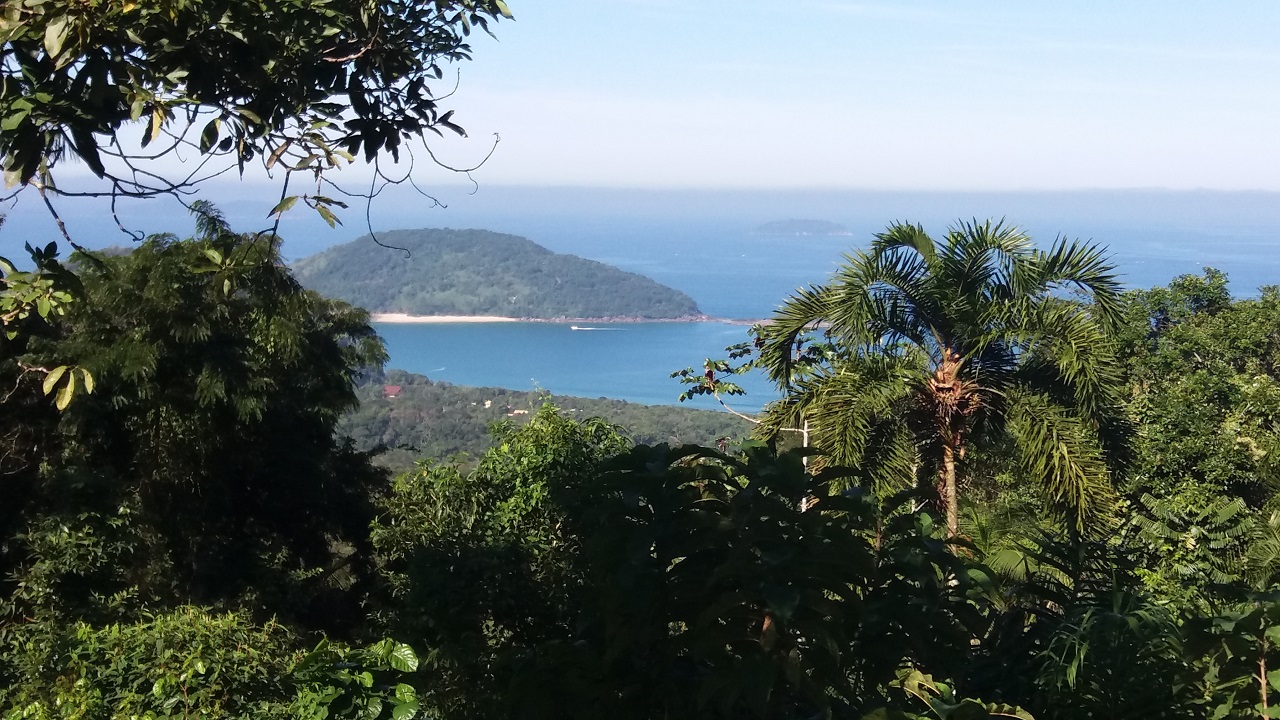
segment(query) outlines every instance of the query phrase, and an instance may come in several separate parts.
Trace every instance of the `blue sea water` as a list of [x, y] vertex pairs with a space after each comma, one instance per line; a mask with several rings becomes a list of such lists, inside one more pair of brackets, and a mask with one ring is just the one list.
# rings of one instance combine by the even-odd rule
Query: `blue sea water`
[[[553, 394], [583, 397], [607, 397], [647, 404], [675, 404], [684, 388], [669, 373], [690, 366], [699, 368], [706, 357], [724, 357], [723, 348], [747, 339], [747, 326], [719, 322], [590, 324], [591, 330], [574, 330], [569, 323], [520, 322], [508, 323], [410, 324], [376, 324], [376, 328], [386, 343], [392, 360], [388, 366], [426, 375], [433, 380], [468, 386], [494, 386], [520, 390], [544, 390]], [[758, 376], [741, 379], [748, 394], [728, 401], [739, 411], [754, 412], [773, 395], [767, 382]], [[703, 408], [719, 407], [710, 398], [688, 400], [687, 405]]]
[[[866, 244], [873, 234], [895, 220], [918, 222], [937, 238], [959, 219], [1008, 218], [1045, 245], [1060, 235], [1107, 245], [1123, 281], [1131, 287], [1162, 286], [1178, 275], [1215, 267], [1229, 273], [1235, 295], [1252, 295], [1260, 285], [1280, 284], [1280, 193], [1140, 190], [1096, 190], [1053, 192], [932, 192], [832, 190], [720, 191], [489, 187], [441, 190], [447, 209], [408, 193], [384, 195], [369, 210], [373, 229], [436, 227], [479, 228], [522, 235], [551, 249], [609, 263], [653, 278], [692, 295], [706, 314], [723, 318], [762, 319], [798, 287], [823, 282], [847, 254]], [[604, 396], [646, 403], [675, 403], [682, 388], [667, 376], [672, 371], [723, 355], [723, 347], [746, 339], [745, 325], [718, 323], [664, 323], [620, 326], [607, 331], [573, 331], [559, 324], [380, 325], [391, 354], [390, 365], [456, 384], [500, 386], [592, 397]], [[346, 215], [349, 225], [335, 232], [307, 212], [293, 213], [282, 227], [287, 257], [298, 258], [363, 234], [359, 207]], [[6, 209], [9, 221], [0, 235], [0, 254], [20, 259], [23, 241], [42, 243], [58, 236], [38, 202]], [[88, 201], [64, 206], [63, 215], [73, 234], [89, 247], [129, 244], [107, 219], [110, 207]], [[236, 228], [257, 230], [278, 189], [268, 192], [244, 182], [216, 201]], [[760, 223], [789, 218], [821, 219], [846, 225], [850, 237], [770, 237], [751, 234]], [[152, 203], [121, 211], [125, 224], [145, 232], [188, 232], [185, 211]], [[771, 397], [767, 383], [757, 380], [734, 406], [751, 410]]]
[[[1180, 274], [1199, 273], [1210, 266], [1229, 272], [1236, 295], [1252, 295], [1260, 285], [1280, 284], [1280, 195], [1263, 193], [1112, 192], [995, 194], [881, 193], [717, 196], [673, 193], [665, 196], [547, 190], [524, 199], [527, 205], [470, 216], [463, 210], [454, 227], [481, 227], [524, 235], [556, 251], [576, 254], [640, 273], [690, 294], [707, 314], [724, 318], [757, 319], [766, 317], [797, 288], [824, 281], [849, 254], [895, 218], [918, 221], [937, 238], [959, 217], [1009, 217], [1045, 245], [1059, 235], [1105, 244], [1124, 282], [1131, 287], [1161, 286]], [[457, 384], [501, 386], [591, 397], [604, 396], [645, 403], [675, 404], [682, 388], [667, 376], [675, 369], [700, 365], [705, 357], [724, 357], [723, 347], [747, 339], [744, 325], [717, 323], [665, 323], [617, 326], [616, 330], [586, 333], [547, 323], [520, 324], [379, 326], [390, 348], [391, 365]], [[772, 237], [750, 232], [760, 222], [791, 217], [815, 218], [844, 223], [853, 234], [839, 237]], [[752, 410], [774, 396], [766, 381], [747, 379], [748, 396], [733, 400], [735, 409]]]

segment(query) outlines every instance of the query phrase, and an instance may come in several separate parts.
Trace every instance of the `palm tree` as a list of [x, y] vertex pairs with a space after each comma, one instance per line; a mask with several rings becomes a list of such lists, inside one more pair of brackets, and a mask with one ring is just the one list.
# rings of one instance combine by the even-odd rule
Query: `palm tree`
[[1049, 505], [1081, 530], [1092, 520], [1105, 516], [1112, 497], [1108, 468], [1124, 445], [1116, 403], [1117, 377], [1110, 338], [1120, 318], [1120, 286], [1103, 251], [1095, 246], [1058, 239], [1048, 251], [1037, 249], [1025, 233], [1002, 222], [971, 222], [950, 229], [942, 243], [934, 242], [919, 225], [893, 224], [866, 249], [851, 256], [826, 284], [798, 290], [759, 331], [760, 364], [785, 393], [767, 409], [767, 426], [776, 429], [808, 422], [814, 442], [837, 464], [862, 465], [883, 480], [935, 481], [951, 538], [958, 534], [957, 466], [972, 446], [1014, 451], [1026, 472], [1042, 482]]

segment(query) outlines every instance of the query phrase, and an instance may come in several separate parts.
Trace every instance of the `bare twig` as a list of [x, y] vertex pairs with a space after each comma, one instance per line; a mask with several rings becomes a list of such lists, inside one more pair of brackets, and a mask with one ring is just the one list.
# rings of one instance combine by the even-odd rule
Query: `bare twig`
[[[278, 210], [271, 231], [272, 237], [270, 241], [274, 247], [279, 242], [279, 235], [278, 231], [281, 220], [283, 214], [283, 210]], [[290, 180], [293, 171], [286, 171], [283, 182], [281, 192], [279, 203], [283, 203], [287, 195]]]
[[36, 188], [46, 207], [50, 213], [62, 235], [71, 246], [78, 250], [82, 249], [72, 239], [68, 232], [64, 222], [51, 202], [46, 192], [44, 184], [33, 180], [31, 184]]
[[[124, 225], [117, 211], [117, 204], [118, 194], [113, 192], [111, 198], [111, 210], [112, 216], [121, 232], [130, 236], [133, 241], [139, 242], [144, 239], [142, 233], [128, 230]], [[112, 188], [118, 188], [118, 182]]]

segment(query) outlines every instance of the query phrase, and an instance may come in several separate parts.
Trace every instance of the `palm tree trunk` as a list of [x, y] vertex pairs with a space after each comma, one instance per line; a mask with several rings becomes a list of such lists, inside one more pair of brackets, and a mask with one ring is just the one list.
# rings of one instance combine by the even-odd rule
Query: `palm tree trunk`
[[1264, 635], [1261, 641], [1261, 651], [1259, 659], [1259, 671], [1258, 676], [1260, 688], [1261, 712], [1261, 717], [1265, 718], [1269, 717], [1269, 707], [1268, 688], [1267, 667], [1266, 663], [1267, 641]]
[[941, 484], [942, 502], [945, 510], [948, 539], [954, 539], [959, 535], [958, 502], [956, 480], [956, 453], [952, 442], [946, 440], [943, 444], [943, 460], [941, 470]]

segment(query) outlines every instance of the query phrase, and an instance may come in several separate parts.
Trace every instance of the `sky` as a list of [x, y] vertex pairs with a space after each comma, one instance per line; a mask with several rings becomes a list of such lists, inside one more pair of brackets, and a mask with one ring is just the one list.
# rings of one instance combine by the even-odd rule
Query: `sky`
[[683, 0], [509, 0], [517, 20], [496, 25], [496, 38], [474, 37], [474, 61], [461, 65], [461, 84], [450, 102], [472, 139], [440, 144], [441, 155], [461, 165], [483, 157], [495, 132], [502, 138], [496, 153], [476, 178], [493, 184], [663, 188], [828, 188], [942, 190], [1002, 190], [1099, 188], [1280, 189], [1280, 2], [1248, 0], [1226, 4], [1191, 2], [1030, 2], [1009, 0], [861, 2], [830, 0], [691, 2]]
[[[419, 162], [414, 178], [450, 206], [444, 210], [406, 190], [378, 199], [367, 218], [361, 205], [341, 213], [346, 225], [333, 232], [301, 205], [281, 225], [295, 257], [376, 229], [434, 226], [483, 227], [524, 234], [539, 226], [554, 237], [589, 213], [637, 218], [717, 213], [744, 223], [791, 217], [817, 217], [859, 224], [844, 208], [866, 206], [863, 214], [882, 224], [886, 218], [1005, 216], [1058, 229], [1076, 227], [1114, 205], [1132, 212], [1131, 196], [1055, 198], [1055, 210], [1019, 193], [1127, 189], [1280, 191], [1280, 1], [1240, 0], [1228, 4], [1162, 0], [1028, 2], [1009, 0], [858, 2], [835, 0], [700, 2], [681, 0], [507, 0], [516, 18], [472, 36], [473, 57], [436, 89], [470, 137], [430, 139], [432, 151], [447, 164], [469, 166], [494, 153], [470, 179]], [[224, 177], [207, 184], [202, 193], [227, 212], [238, 230], [259, 230], [280, 192], [279, 179]], [[1143, 205], [1142, 221], [1212, 224], [1241, 215], [1212, 195], [1160, 197]], [[0, 253], [16, 256], [26, 238], [48, 237], [57, 230], [38, 197], [28, 192], [0, 211], [8, 216]], [[124, 242], [104, 203], [64, 198], [58, 203], [72, 233], [92, 247]], [[121, 208], [131, 231], [188, 233], [188, 214], [174, 201], [146, 200]], [[1264, 215], [1266, 228], [1278, 227], [1276, 195], [1240, 198], [1249, 223]], [[362, 188], [370, 173], [358, 165], [330, 175], [348, 187]], [[909, 193], [962, 193], [953, 197]]]

